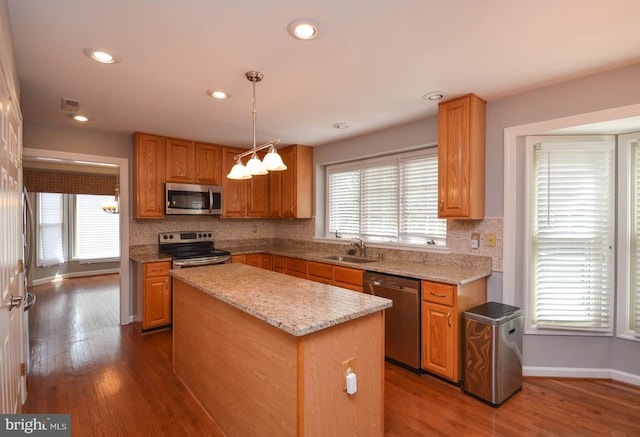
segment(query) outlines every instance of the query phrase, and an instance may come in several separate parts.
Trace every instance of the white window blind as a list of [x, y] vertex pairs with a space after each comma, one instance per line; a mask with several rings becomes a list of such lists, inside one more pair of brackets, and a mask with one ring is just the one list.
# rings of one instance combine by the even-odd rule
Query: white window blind
[[532, 323], [540, 328], [546, 328], [611, 332], [613, 321], [613, 278], [614, 274], [613, 257], [615, 195], [614, 190], [614, 141], [603, 142], [545, 143], [537, 144], [534, 153], [534, 169], [532, 224], [532, 272], [531, 315]]
[[44, 266], [55, 265], [64, 263], [65, 259], [64, 241], [65, 239], [64, 224], [64, 210], [65, 206], [63, 194], [53, 193], [38, 193], [38, 239], [37, 266]]
[[328, 236], [338, 231], [339, 235], [350, 237], [358, 236], [369, 241], [392, 242], [411, 244], [446, 244], [446, 220], [437, 219], [437, 196], [438, 184], [437, 147], [418, 151], [327, 167], [328, 224], [327, 231]]
[[119, 259], [120, 251], [119, 215], [105, 213], [101, 207], [101, 203], [112, 200], [114, 196], [87, 195], [77, 194], [75, 198], [75, 257], [81, 262], [115, 261]]

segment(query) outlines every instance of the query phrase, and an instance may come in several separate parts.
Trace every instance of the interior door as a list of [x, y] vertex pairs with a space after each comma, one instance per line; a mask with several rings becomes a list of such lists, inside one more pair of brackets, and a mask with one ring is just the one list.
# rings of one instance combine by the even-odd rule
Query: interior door
[[18, 413], [21, 405], [20, 398], [26, 394], [21, 391], [21, 364], [23, 360], [23, 340], [24, 332], [22, 303], [24, 292], [22, 276], [22, 181], [19, 160], [22, 152], [21, 137], [21, 117], [17, 106], [12, 100], [6, 90], [4, 76], [0, 80], [0, 99], [1, 105], [0, 118], [0, 234], [2, 238], [0, 245], [0, 380], [1, 411], [4, 415]]

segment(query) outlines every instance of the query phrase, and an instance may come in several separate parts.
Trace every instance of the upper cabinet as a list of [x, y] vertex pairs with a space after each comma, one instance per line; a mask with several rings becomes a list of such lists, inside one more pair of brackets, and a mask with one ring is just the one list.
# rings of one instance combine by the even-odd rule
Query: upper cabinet
[[166, 182], [187, 183], [191, 183], [209, 185], [220, 185], [221, 181], [221, 146], [213, 144], [201, 143], [186, 140], [171, 138], [166, 138]]
[[483, 219], [485, 204], [485, 145], [486, 101], [473, 94], [469, 94], [458, 98], [440, 103], [439, 108], [438, 172], [439, 183], [438, 216], [442, 218], [463, 219]]
[[[277, 150], [288, 170], [277, 172], [272, 172], [272, 196], [279, 198], [279, 202], [271, 202], [272, 216], [291, 218], [311, 218], [313, 211], [313, 147], [300, 145], [293, 145]], [[279, 208], [276, 214], [275, 208]]]
[[226, 175], [233, 166], [235, 162], [234, 157], [247, 150], [226, 147], [222, 147], [222, 173], [224, 176], [222, 179], [222, 198], [223, 206], [222, 217], [228, 218], [243, 217], [269, 217], [270, 213], [270, 187], [268, 175], [258, 175], [246, 180], [234, 180], [226, 178]]
[[135, 196], [134, 218], [153, 218], [158, 219], [164, 217], [164, 189], [163, 185], [165, 174], [165, 141], [163, 137], [148, 134], [136, 133], [134, 137], [134, 167], [133, 185]]

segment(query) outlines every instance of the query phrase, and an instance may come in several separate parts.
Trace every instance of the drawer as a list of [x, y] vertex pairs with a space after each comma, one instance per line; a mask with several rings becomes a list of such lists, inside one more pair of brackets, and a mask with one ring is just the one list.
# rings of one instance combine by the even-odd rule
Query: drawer
[[280, 270], [284, 271], [286, 267], [286, 257], [278, 255], [273, 255], [273, 270]]
[[445, 284], [422, 280], [422, 296], [424, 301], [426, 301], [446, 305], [453, 306], [454, 302], [454, 297], [457, 290], [457, 286], [449, 284]]
[[350, 284], [358, 287], [358, 291], [362, 291], [363, 279], [363, 271], [361, 270], [337, 266], [333, 266], [333, 277], [335, 285], [344, 284]]
[[286, 263], [286, 270], [289, 271], [300, 273], [306, 276], [307, 268], [307, 261], [301, 259], [293, 258], [287, 258]]
[[167, 276], [169, 271], [171, 267], [171, 261], [165, 261], [167, 262], [162, 262], [144, 263], [144, 276], [146, 277], [163, 276]]
[[307, 262], [307, 272], [310, 279], [325, 279], [330, 282], [332, 278], [332, 266], [328, 264], [321, 263], [315, 262]]

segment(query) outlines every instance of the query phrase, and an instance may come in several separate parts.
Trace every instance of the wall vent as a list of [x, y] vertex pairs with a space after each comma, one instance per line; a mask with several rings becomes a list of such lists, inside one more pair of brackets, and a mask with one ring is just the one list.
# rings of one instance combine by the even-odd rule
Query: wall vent
[[61, 105], [61, 109], [68, 111], [75, 112], [79, 112], [80, 102], [75, 100], [64, 98], [62, 98]]

